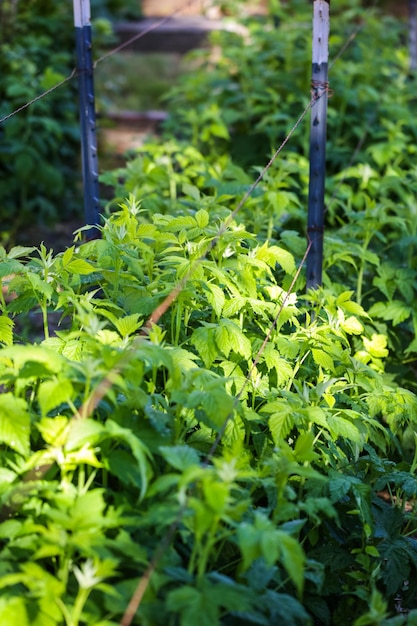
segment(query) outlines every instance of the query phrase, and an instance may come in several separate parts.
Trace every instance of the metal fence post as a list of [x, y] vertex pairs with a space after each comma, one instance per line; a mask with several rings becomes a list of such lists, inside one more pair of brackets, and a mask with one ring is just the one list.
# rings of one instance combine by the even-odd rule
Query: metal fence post
[[310, 141], [310, 167], [307, 232], [311, 246], [307, 261], [307, 289], [316, 288], [322, 285], [324, 218], [325, 170], [328, 86], [328, 49], [329, 27], [329, 8], [330, 2], [326, 0], [314, 0], [313, 7], [312, 77], [312, 96], [314, 100], [311, 110]]
[[410, 70], [413, 74], [417, 69], [417, 0], [409, 0], [408, 4], [409, 10], [409, 44], [410, 66]]
[[[79, 106], [80, 112], [81, 146], [84, 195], [84, 207], [86, 224], [93, 226], [98, 225], [100, 212], [96, 125], [92, 52], [92, 39], [90, 9], [90, 0], [73, 0], [74, 20], [76, 40], [77, 66], [79, 85]], [[86, 235], [90, 238], [96, 236], [91, 228]]]

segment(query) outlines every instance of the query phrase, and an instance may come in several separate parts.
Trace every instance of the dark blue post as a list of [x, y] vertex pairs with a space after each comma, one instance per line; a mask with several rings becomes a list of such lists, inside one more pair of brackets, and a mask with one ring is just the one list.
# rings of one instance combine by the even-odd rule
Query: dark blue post
[[415, 73], [417, 69], [417, 0], [409, 0], [409, 42], [410, 64], [410, 72]]
[[324, 231], [325, 162], [328, 88], [328, 49], [329, 27], [329, 8], [330, 2], [325, 0], [314, 0], [313, 7], [312, 81], [312, 94], [313, 102], [311, 110], [310, 143], [310, 168], [307, 233], [311, 246], [307, 261], [307, 289], [316, 288], [322, 285], [323, 241]]
[[[92, 52], [92, 39], [90, 15], [90, 0], [73, 0], [75, 33], [76, 37], [77, 67], [79, 83], [80, 120], [81, 134], [81, 144], [84, 196], [84, 207], [86, 224], [94, 226], [99, 224], [100, 207], [99, 202], [99, 191], [97, 145], [93, 71]], [[91, 229], [88, 236], [93, 238], [95, 235]]]

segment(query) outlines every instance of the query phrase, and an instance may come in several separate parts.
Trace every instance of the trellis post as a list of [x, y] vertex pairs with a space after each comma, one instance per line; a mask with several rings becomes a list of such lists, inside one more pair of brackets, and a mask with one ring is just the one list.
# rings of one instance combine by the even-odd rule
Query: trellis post
[[307, 259], [307, 289], [313, 289], [322, 285], [324, 218], [325, 170], [328, 85], [328, 52], [330, 0], [314, 0], [313, 5], [312, 77], [312, 93], [313, 103], [311, 109], [310, 140], [310, 165], [307, 232], [311, 247]]
[[417, 0], [409, 0], [408, 4], [409, 8], [409, 44], [410, 66], [410, 71], [414, 73], [417, 69]]
[[[84, 207], [86, 224], [93, 226], [98, 225], [100, 212], [97, 147], [96, 124], [94, 89], [94, 76], [92, 56], [92, 42], [90, 0], [73, 0], [74, 20], [76, 40], [77, 69], [79, 85], [79, 99], [82, 165], [84, 194]], [[91, 228], [88, 233], [89, 237], [95, 237]]]

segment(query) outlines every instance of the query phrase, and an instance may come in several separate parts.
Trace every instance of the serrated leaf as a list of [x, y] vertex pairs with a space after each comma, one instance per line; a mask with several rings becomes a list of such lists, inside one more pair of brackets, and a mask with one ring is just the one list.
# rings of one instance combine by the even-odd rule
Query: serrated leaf
[[227, 318], [233, 317], [245, 306], [246, 302], [246, 298], [240, 297], [233, 297], [232, 299], [228, 299], [225, 303], [223, 309], [223, 316]]
[[30, 423], [30, 417], [26, 401], [20, 398], [14, 397], [12, 393], [8, 392], [0, 395], [0, 443], [5, 444], [23, 456], [27, 455], [29, 451]]
[[340, 318], [340, 325], [342, 329], [348, 334], [359, 335], [363, 333], [364, 329], [363, 325], [361, 323], [357, 318], [353, 316], [349, 316], [348, 318], [344, 318], [344, 315], [343, 318]]
[[218, 355], [218, 348], [216, 344], [214, 336], [210, 329], [206, 327], [200, 327], [194, 331], [191, 337], [191, 342], [196, 348], [206, 367], [210, 368]]
[[398, 325], [410, 317], [412, 313], [412, 308], [401, 301], [397, 300], [393, 300], [387, 303], [383, 302], [378, 302], [372, 306], [369, 312], [369, 316], [380, 318], [386, 321], [392, 321], [393, 325]]
[[357, 425], [353, 423], [336, 413], [335, 415], [328, 415], [327, 420], [328, 428], [334, 437], [341, 437], [354, 443], [360, 445], [364, 445], [364, 433], [359, 429]]
[[34, 291], [44, 296], [49, 300], [51, 299], [54, 293], [54, 290], [51, 284], [46, 282], [43, 278], [36, 274], [32, 272], [27, 272], [25, 275], [27, 279], [31, 285]]
[[71, 399], [73, 392], [73, 388], [70, 380], [66, 379], [61, 380], [54, 378], [40, 383], [38, 393], [38, 401], [41, 409], [42, 415], [46, 416], [50, 411], [58, 407], [62, 404], [66, 403]]
[[213, 283], [208, 283], [207, 286], [208, 291], [206, 294], [207, 299], [209, 303], [218, 317], [222, 314], [222, 312], [225, 302], [225, 296], [223, 290], [217, 285]]
[[139, 314], [135, 313], [124, 317], [119, 319], [115, 318], [113, 322], [116, 328], [122, 337], [127, 337], [133, 334], [141, 327], [142, 323]]
[[328, 483], [328, 490], [329, 488], [331, 502], [334, 503], [341, 501], [349, 492], [351, 490], [352, 484], [359, 481], [359, 479], [348, 475], [344, 475], [335, 471], [331, 470], [329, 475], [330, 479]]
[[52, 418], [42, 418], [36, 425], [46, 443], [53, 446], [62, 446], [65, 444], [69, 422], [69, 418], [64, 416], [56, 416]]
[[14, 322], [8, 316], [0, 316], [0, 342], [10, 346], [13, 344], [13, 332]]
[[74, 420], [74, 418], [70, 424], [66, 439], [65, 448], [68, 453], [79, 449], [88, 444], [92, 446], [109, 436], [105, 428], [102, 424], [91, 419]]
[[284, 385], [293, 375], [293, 367], [290, 363], [280, 356], [275, 347], [268, 343], [265, 348], [262, 354], [264, 360], [269, 370], [273, 368], [275, 369], [277, 377], [277, 385], [280, 386]]
[[208, 225], [209, 221], [209, 213], [204, 209], [200, 209], [195, 215], [195, 219], [199, 227], [203, 229]]
[[229, 355], [232, 347], [229, 338], [229, 333], [227, 328], [224, 323], [220, 321], [218, 326], [215, 330], [215, 339], [218, 347], [221, 353], [227, 358]]
[[231, 320], [223, 319], [219, 321], [219, 325], [215, 333], [216, 341], [219, 348], [227, 358], [231, 350], [247, 359], [250, 358], [252, 351], [252, 346], [250, 341], [239, 327]]
[[266, 243], [256, 251], [256, 257], [266, 262], [270, 267], [274, 268], [278, 263], [287, 274], [294, 274], [296, 267], [294, 258], [292, 254], [286, 250], [278, 246], [270, 246]]
[[405, 581], [409, 579], [410, 571], [409, 557], [408, 555], [409, 547], [403, 538], [399, 537], [392, 540], [386, 540], [381, 542], [378, 547], [381, 557], [383, 566], [382, 577], [385, 584], [388, 596], [392, 596], [401, 588]]
[[62, 258], [62, 263], [64, 267], [65, 268], [71, 260], [72, 259], [74, 254], [75, 246], [71, 246], [70, 248], [66, 248], [68, 249], [63, 253]]
[[188, 351], [178, 347], [170, 347], [169, 349], [172, 355], [173, 360], [182, 371], [186, 371], [197, 368], [198, 366], [196, 362], [199, 360], [198, 356]]
[[15, 259], [28, 256], [36, 249], [35, 247], [19, 246], [15, 246], [10, 249], [10, 250], [6, 256], [10, 259]]
[[331, 356], [322, 350], [313, 348], [312, 353], [313, 358], [316, 364], [324, 368], [333, 372], [335, 368], [333, 360]]
[[363, 341], [366, 351], [374, 357], [378, 358], [382, 358], [387, 357], [389, 353], [387, 349], [387, 338], [385, 335], [377, 334], [373, 334], [370, 340], [363, 336]]
[[13, 260], [3, 261], [0, 264], [0, 278], [3, 278], [7, 276], [12, 276], [21, 272], [25, 271], [25, 266], [17, 260]]
[[294, 426], [294, 421], [293, 412], [289, 406], [287, 411], [283, 410], [278, 413], [273, 413], [270, 417], [268, 421], [268, 425], [274, 442], [276, 446], [279, 446], [283, 439], [285, 439], [291, 431]]
[[82, 360], [83, 350], [83, 346], [82, 342], [78, 339], [71, 339], [66, 341], [62, 347], [61, 346], [62, 355], [68, 359], [72, 361], [78, 362]]
[[96, 271], [96, 268], [90, 264], [90, 263], [83, 259], [75, 259], [70, 261], [69, 261], [65, 268], [69, 272], [78, 275], [88, 275]]
[[42, 346], [30, 345], [12, 345], [14, 346], [5, 348], [0, 351], [0, 361], [7, 363], [13, 363], [15, 368], [19, 370], [19, 377], [40, 377], [59, 372], [65, 362], [61, 355], [52, 350]]

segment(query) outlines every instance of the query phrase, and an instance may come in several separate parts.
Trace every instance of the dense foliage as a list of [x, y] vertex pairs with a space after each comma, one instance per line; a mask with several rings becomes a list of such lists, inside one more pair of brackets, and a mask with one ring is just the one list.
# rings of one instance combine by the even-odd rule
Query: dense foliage
[[[414, 177], [413, 144], [416, 128], [410, 107], [413, 84], [400, 40], [387, 50], [385, 21], [357, 9], [334, 17], [332, 48], [340, 46], [363, 19], [363, 27], [332, 71], [334, 92], [329, 128], [329, 191], [324, 288], [304, 296], [304, 278], [296, 272], [305, 251], [306, 121], [236, 217], [230, 214], [264, 163], [244, 128], [250, 76], [257, 77], [250, 96], [263, 103], [250, 127], [264, 129], [273, 148], [307, 105], [299, 73], [301, 56], [307, 78], [309, 14], [297, 2], [297, 26], [288, 10], [270, 23], [250, 26], [247, 40], [223, 41], [217, 68], [191, 77], [176, 94], [176, 138], [146, 146], [126, 167], [103, 177], [118, 198], [101, 229], [101, 238], [71, 247], [56, 256], [44, 247], [0, 249], [0, 273], [7, 288], [2, 294], [0, 369], [0, 622], [6, 626], [118, 625], [150, 561], [154, 569], [133, 622], [142, 626], [319, 625], [391, 626], [417, 623], [416, 448], [417, 401], [413, 367], [415, 356]], [[271, 110], [266, 98], [280, 98], [281, 129], [272, 130]], [[183, 287], [160, 319], [158, 308], [177, 284]], [[380, 63], [369, 70], [366, 49], [380, 50]], [[286, 44], [298, 56], [295, 66], [279, 57]], [[41, 321], [38, 337], [33, 341], [35, 316]], [[402, 31], [391, 20], [393, 38]], [[233, 159], [243, 151], [252, 158]], [[235, 119], [222, 118], [231, 109]]]
[[[54, 221], [64, 214], [66, 219], [79, 212], [81, 194], [79, 187], [79, 134], [77, 82], [75, 78], [0, 125], [0, 214], [4, 239], [14, 238], [15, 233], [35, 220]], [[69, 76], [75, 66], [75, 40], [72, 4], [45, 0], [1, 0], [0, 5], [0, 39], [2, 53], [0, 57], [0, 118], [5, 117]], [[129, 7], [131, 15], [135, 3], [116, 0], [95, 0], [91, 5], [95, 34], [95, 46], [99, 45], [102, 38], [99, 33], [111, 30], [102, 18], [125, 14]], [[69, 179], [74, 180], [72, 185], [66, 184]]]

